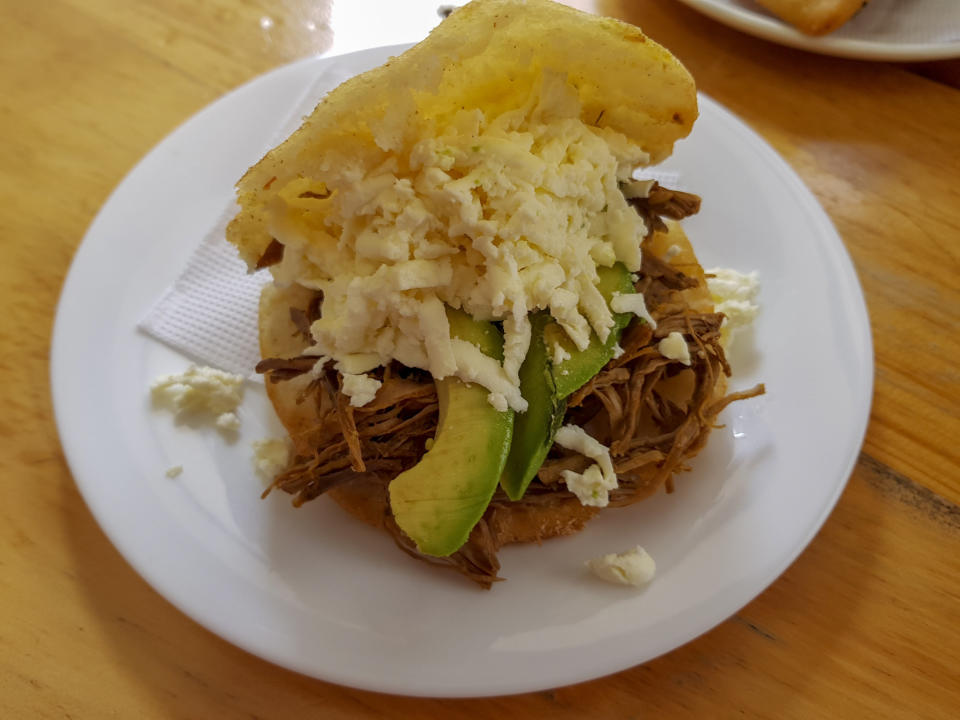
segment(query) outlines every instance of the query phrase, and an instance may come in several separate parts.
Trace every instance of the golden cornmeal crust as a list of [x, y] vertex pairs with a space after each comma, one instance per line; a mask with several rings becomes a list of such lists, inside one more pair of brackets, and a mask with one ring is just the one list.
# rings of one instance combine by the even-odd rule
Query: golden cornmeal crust
[[[547, 71], [562, 72], [577, 91], [583, 123], [620, 132], [648, 153], [653, 164], [669, 156], [676, 141], [688, 135], [698, 114], [695, 84], [687, 69], [665, 49], [645, 36], [638, 27], [613, 19], [595, 16], [546, 0], [474, 0], [443, 21], [425, 40], [381, 66], [351, 78], [329, 93], [291, 136], [249, 169], [236, 187], [241, 210], [227, 228], [227, 237], [252, 268], [272, 241], [270, 226], [274, 206], [293, 180], [307, 179], [333, 197], [391, 158], [407, 157], [418, 140], [435, 135], [460, 108], [482, 108], [488, 119], [524, 105]], [[322, 202], [309, 203], [309, 216], [290, 220], [321, 228], [327, 211]]]

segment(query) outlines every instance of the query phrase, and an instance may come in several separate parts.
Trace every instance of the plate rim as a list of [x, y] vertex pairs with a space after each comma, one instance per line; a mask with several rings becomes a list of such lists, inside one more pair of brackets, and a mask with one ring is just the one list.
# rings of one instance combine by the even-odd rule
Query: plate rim
[[[682, 646], [721, 623], [768, 588], [803, 552], [829, 516], [846, 486], [858, 456], [869, 421], [874, 377], [873, 347], [868, 312], [861, 286], [848, 252], [829, 217], [797, 174], [763, 138], [719, 103], [703, 95], [703, 102], [712, 105], [723, 119], [741, 127], [750, 137], [767, 161], [780, 165], [784, 171], [783, 176], [800, 195], [811, 218], [817, 220], [827, 242], [836, 250], [841, 267], [858, 299], [857, 309], [862, 321], [858, 328], [869, 363], [869, 373], [865, 373], [862, 390], [866, 401], [855, 436], [859, 439], [849, 450], [849, 456], [831, 495], [827, 497], [818, 516], [810, 522], [808, 532], [763, 586], [743, 593], [719, 616], [714, 616], [681, 634], [681, 639], [665, 641], [641, 658], [625, 663], [621, 657], [606, 658], [593, 664], [587, 674], [579, 667], [552, 672], [550, 681], [500, 683], [484, 688], [473, 687], [467, 692], [426, 682], [415, 688], [367, 678], [367, 683], [348, 673], [326, 672], [322, 676], [296, 658], [282, 657], [249, 641], [178, 600], [150, 568], [138, 562], [117, 535], [116, 529], [89, 495], [93, 491], [77, 472], [78, 454], [69, 441], [69, 429], [65, 425], [64, 396], [60, 385], [69, 355], [64, 346], [64, 302], [78, 282], [78, 260], [102, 218], [111, 210], [117, 195], [133, 174], [163, 150], [164, 145], [198, 116], [223, 99], [225, 94], [183, 122], [149, 151], [122, 179], [101, 207], [76, 251], [62, 288], [58, 302], [50, 350], [50, 379], [55, 420], [66, 459], [79, 491], [98, 524], [127, 563], [162, 597], [199, 625], [211, 631], [240, 648], [272, 663], [313, 677], [364, 690], [430, 697], [475, 697], [513, 694], [591, 680], [646, 662]], [[376, 48], [335, 56], [312, 56], [274, 69], [250, 80], [227, 94], [240, 93], [294, 68], [330, 59], [370, 53], [396, 54], [410, 45], [404, 44]]]
[[819, 54], [843, 58], [882, 62], [922, 62], [960, 58], [960, 41], [933, 43], [890, 43], [830, 36], [809, 36], [779, 20], [748, 8], [734, 6], [720, 0], [678, 0], [682, 3], [723, 24], [761, 39], [786, 46]]

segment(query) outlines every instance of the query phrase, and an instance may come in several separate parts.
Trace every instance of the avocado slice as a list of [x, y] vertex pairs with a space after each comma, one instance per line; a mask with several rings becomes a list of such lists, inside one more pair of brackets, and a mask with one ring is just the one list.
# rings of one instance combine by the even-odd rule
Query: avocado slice
[[519, 371], [521, 393], [528, 402], [527, 411], [517, 415], [509, 454], [499, 483], [511, 500], [518, 500], [522, 498], [530, 482], [537, 473], [553, 443], [553, 439], [563, 420], [566, 404], [557, 394], [550, 361], [543, 335], [545, 327], [551, 322], [549, 312], [539, 312], [529, 316], [532, 328], [530, 346]]
[[[389, 485], [390, 504], [397, 524], [415, 543], [422, 553], [434, 556], [447, 556], [459, 549], [467, 540], [472, 529], [485, 512], [499, 481], [510, 447], [514, 421], [514, 411], [499, 412], [488, 401], [489, 390], [478, 384], [468, 384], [453, 376], [436, 381], [439, 404], [438, 428], [432, 446], [415, 466], [397, 476]], [[503, 343], [501, 335], [492, 323], [477, 321], [465, 313], [447, 308], [447, 314], [452, 336], [474, 343], [484, 353], [502, 361]]]
[[[613, 327], [604, 343], [594, 334], [588, 347], [580, 351], [559, 326], [551, 320], [548, 312], [540, 312], [531, 316], [532, 333], [530, 347], [519, 372], [522, 396], [528, 401], [528, 410], [516, 417], [512, 443], [500, 483], [510, 500], [520, 500], [530, 483], [539, 470], [551, 447], [557, 431], [562, 424], [566, 409], [566, 398], [597, 374], [612, 357], [622, 331], [631, 320], [631, 313], [615, 313]], [[624, 265], [618, 263], [610, 268], [598, 268], [599, 279], [598, 288], [609, 304], [615, 292], [628, 293], [635, 292], [630, 274]], [[570, 357], [554, 367], [547, 349], [558, 342]]]
[[[554, 367], [552, 372], [558, 398], [565, 398], [581, 387], [599, 372], [614, 355], [614, 349], [624, 328], [628, 325], [633, 316], [631, 313], [613, 313], [614, 324], [605, 342], [601, 342], [596, 335], [592, 336], [590, 344], [582, 351], [577, 348], [562, 329], [555, 323], [551, 323], [544, 329], [544, 338], [550, 348], [555, 341], [571, 356]], [[615, 293], [627, 294], [636, 292], [629, 272], [622, 263], [616, 263], [611, 268], [598, 267], [599, 281], [597, 287], [609, 305]]]

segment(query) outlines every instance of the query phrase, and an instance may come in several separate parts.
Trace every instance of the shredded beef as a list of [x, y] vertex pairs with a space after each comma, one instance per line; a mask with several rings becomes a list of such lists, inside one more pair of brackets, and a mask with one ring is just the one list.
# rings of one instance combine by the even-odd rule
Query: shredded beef
[[[325, 372], [312, 386], [319, 421], [313, 433], [315, 449], [311, 457], [296, 457], [290, 467], [276, 478], [271, 486], [295, 495], [297, 504], [310, 500], [345, 480], [339, 478], [332, 484], [328, 484], [328, 475], [346, 471], [353, 475], [365, 475], [378, 478], [386, 482], [415, 464], [423, 454], [425, 442], [435, 434], [438, 414], [438, 402], [433, 382], [418, 382], [401, 377], [394, 363], [382, 372], [382, 385], [373, 401], [363, 407], [353, 408], [340, 389], [338, 374], [333, 373], [333, 383]], [[267, 373], [285, 372], [286, 368], [280, 359], [275, 359]]]
[[650, 207], [655, 213], [675, 220], [679, 220], [700, 212], [701, 198], [694, 194], [665, 188], [655, 182], [646, 198]]
[[270, 382], [278, 382], [294, 378], [310, 371], [319, 359], [315, 356], [303, 355], [291, 358], [269, 358], [261, 360], [255, 367], [256, 373], [265, 374]]
[[489, 589], [493, 583], [503, 580], [498, 576], [500, 565], [497, 555], [499, 548], [495, 541], [486, 518], [482, 518], [472, 530], [467, 542], [457, 551], [449, 556], [443, 557], [430, 556], [419, 552], [415, 544], [397, 525], [391, 514], [387, 513], [384, 519], [384, 527], [393, 538], [399, 548], [412, 557], [439, 567], [445, 567], [456, 570], [485, 589]]
[[679, 220], [699, 212], [701, 201], [700, 197], [694, 194], [665, 188], [654, 182], [646, 197], [629, 198], [627, 201], [644, 220], [649, 232], [657, 231], [662, 232], [666, 231], [667, 227], [661, 217], [667, 217], [675, 220]]
[[647, 197], [631, 198], [627, 200], [643, 218], [656, 218], [656, 223], [663, 227], [654, 229], [665, 229], [665, 225], [659, 218], [663, 216], [676, 220], [680, 220], [697, 213], [701, 204], [701, 198], [694, 194], [665, 188], [654, 182], [649, 191]]
[[296, 334], [302, 339], [306, 341], [311, 341], [310, 327], [311, 323], [308, 319], [306, 311], [300, 308], [291, 307], [289, 311], [290, 320], [296, 328]]
[[262, 269], [278, 263], [282, 260], [284, 252], [284, 245], [274, 238], [268, 245], [256, 263], [256, 269]]
[[312, 339], [310, 328], [313, 322], [320, 318], [320, 312], [323, 296], [321, 291], [314, 292], [306, 309], [295, 307], [291, 307], [289, 311], [291, 321], [296, 328], [296, 334], [304, 340], [310, 342]]

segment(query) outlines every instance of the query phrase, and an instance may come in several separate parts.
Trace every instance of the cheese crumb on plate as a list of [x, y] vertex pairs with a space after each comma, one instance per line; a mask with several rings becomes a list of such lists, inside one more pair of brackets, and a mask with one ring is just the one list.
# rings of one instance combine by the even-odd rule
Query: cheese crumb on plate
[[253, 458], [254, 467], [258, 475], [267, 482], [272, 482], [276, 475], [285, 470], [289, 462], [291, 452], [290, 441], [286, 438], [266, 438], [252, 443], [254, 453]]
[[157, 378], [151, 385], [151, 398], [155, 407], [164, 407], [172, 410], [178, 420], [193, 419], [212, 423], [223, 432], [235, 432], [239, 429], [240, 421], [236, 411], [243, 399], [243, 376], [230, 373], [210, 367], [192, 365], [184, 373], [163, 375]]
[[621, 553], [612, 553], [590, 560], [587, 564], [590, 570], [598, 577], [609, 582], [616, 584], [638, 587], [649, 583], [655, 575], [656, 567], [654, 560], [640, 545]]
[[726, 318], [721, 329], [721, 343], [725, 350], [729, 350], [736, 332], [749, 326], [760, 312], [757, 298], [759, 291], [759, 272], [742, 273], [729, 268], [714, 268], [705, 271], [707, 275], [707, 285], [717, 312], [723, 313]]

